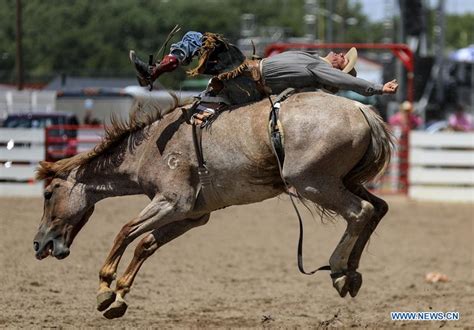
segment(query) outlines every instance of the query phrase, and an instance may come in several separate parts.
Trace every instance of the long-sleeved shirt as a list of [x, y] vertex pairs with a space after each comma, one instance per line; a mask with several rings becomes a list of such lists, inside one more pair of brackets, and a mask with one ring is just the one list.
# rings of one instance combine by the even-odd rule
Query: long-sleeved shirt
[[271, 88], [273, 94], [277, 94], [289, 87], [298, 88], [310, 88], [308, 87], [320, 88], [327, 86], [345, 90], [351, 90], [360, 94], [368, 96], [376, 94], [382, 94], [383, 85], [379, 84], [375, 84], [362, 79], [358, 78], [334, 68], [327, 62], [317, 55], [302, 51], [287, 51], [264, 59], [262, 65], [262, 72], [266, 85]]

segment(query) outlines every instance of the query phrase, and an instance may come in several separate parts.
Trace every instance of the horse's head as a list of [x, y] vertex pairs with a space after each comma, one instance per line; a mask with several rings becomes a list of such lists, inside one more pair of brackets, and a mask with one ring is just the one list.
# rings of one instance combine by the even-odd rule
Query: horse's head
[[38, 171], [37, 178], [42, 179], [50, 179], [51, 181], [44, 191], [44, 211], [38, 231], [34, 239], [34, 250], [38, 259], [42, 259], [50, 255], [62, 260], [69, 255], [69, 249], [76, 235], [88, 220], [94, 209], [94, 203], [89, 202], [86, 193], [86, 188], [84, 184], [79, 183], [74, 180], [67, 180], [68, 176], [60, 176], [55, 170], [53, 163], [41, 162]]

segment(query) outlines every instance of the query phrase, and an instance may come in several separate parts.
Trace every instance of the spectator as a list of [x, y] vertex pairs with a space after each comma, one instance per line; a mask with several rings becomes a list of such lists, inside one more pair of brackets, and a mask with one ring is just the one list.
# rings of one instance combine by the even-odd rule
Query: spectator
[[457, 105], [456, 111], [449, 116], [448, 119], [448, 123], [449, 129], [456, 131], [464, 132], [473, 131], [474, 129], [473, 120], [472, 116], [464, 111], [464, 107], [461, 105]]
[[410, 130], [418, 128], [422, 123], [422, 119], [417, 115], [413, 113], [413, 107], [412, 103], [408, 101], [404, 101], [401, 105], [399, 110], [396, 114], [392, 115], [389, 119], [389, 124], [394, 127], [400, 127], [403, 129], [410, 129]]
[[99, 119], [93, 117], [92, 112], [91, 110], [86, 110], [84, 118], [84, 124], [87, 125], [100, 125], [101, 123]]

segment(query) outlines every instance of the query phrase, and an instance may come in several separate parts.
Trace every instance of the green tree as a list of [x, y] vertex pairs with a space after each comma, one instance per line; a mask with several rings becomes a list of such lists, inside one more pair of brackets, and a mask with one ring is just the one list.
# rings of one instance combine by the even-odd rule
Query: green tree
[[[56, 74], [111, 76], [133, 76], [133, 70], [128, 59], [128, 49], [135, 49], [143, 58], [152, 53], [156, 53], [172, 27], [178, 23], [183, 29], [171, 42], [176, 42], [186, 30], [219, 32], [225, 36], [234, 43], [240, 36], [240, 21], [242, 13], [253, 13], [259, 27], [283, 27], [289, 36], [300, 37], [304, 35], [305, 0], [201, 0], [197, 2], [186, 0], [62, 0], [23, 0], [23, 44], [26, 81], [46, 81]], [[370, 22], [362, 12], [360, 1], [339, 0], [334, 2], [334, 10], [340, 17], [339, 22], [333, 22], [335, 42], [380, 42], [383, 34], [382, 24]], [[15, 0], [0, 0], [0, 82], [13, 82], [15, 75]], [[447, 46], [454, 48], [459, 48], [473, 42], [473, 15], [447, 16]], [[159, 79], [169, 87], [178, 87], [181, 80], [185, 79], [185, 71], [180, 69]], [[326, 29], [327, 17], [323, 11], [330, 0], [317, 0], [317, 5], [320, 9], [316, 14], [320, 20], [318, 29]]]
[[464, 14], [466, 15], [458, 16], [450, 15], [446, 17], [446, 44], [447, 48], [454, 49], [462, 48], [474, 43], [474, 14]]

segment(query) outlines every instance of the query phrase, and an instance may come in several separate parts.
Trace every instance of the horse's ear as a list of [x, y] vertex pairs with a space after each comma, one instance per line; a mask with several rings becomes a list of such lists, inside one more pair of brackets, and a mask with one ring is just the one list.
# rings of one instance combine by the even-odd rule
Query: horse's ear
[[51, 162], [44, 161], [40, 161], [38, 166], [36, 170], [35, 177], [38, 180], [43, 180], [48, 178], [52, 178], [55, 174], [55, 172], [52, 168], [53, 163]]

